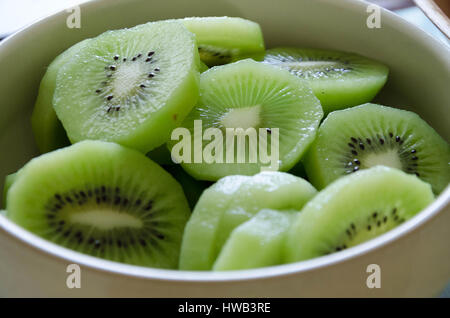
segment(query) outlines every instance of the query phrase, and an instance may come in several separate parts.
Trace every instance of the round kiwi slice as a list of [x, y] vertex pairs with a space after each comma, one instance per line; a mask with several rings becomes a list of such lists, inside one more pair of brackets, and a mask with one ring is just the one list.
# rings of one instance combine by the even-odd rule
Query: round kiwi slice
[[41, 153], [45, 153], [71, 144], [64, 129], [61, 123], [58, 119], [53, 107], [53, 99], [56, 83], [57, 74], [61, 67], [71, 60], [80, 49], [87, 45], [90, 40], [89, 38], [74, 45], [55, 58], [51, 64], [49, 65], [45, 74], [41, 81], [37, 98], [31, 119], [32, 127], [34, 135], [38, 148]]
[[266, 208], [278, 210], [299, 210], [316, 194], [316, 190], [305, 180], [286, 173], [266, 171], [251, 177], [235, 175], [223, 178], [203, 192], [187, 224], [184, 232], [180, 257], [180, 269], [187, 270], [211, 270], [215, 260], [232, 231], [241, 224], [247, 221], [262, 209]]
[[384, 85], [387, 80], [388, 74], [388, 69], [385, 65], [365, 57], [356, 54], [329, 50], [285, 47], [267, 50], [263, 62], [281, 67], [302, 78], [308, 81], [313, 91], [321, 103], [325, 113], [365, 103], [371, 101]]
[[145, 266], [173, 269], [177, 267], [182, 233], [190, 213], [186, 199], [180, 186], [167, 172], [142, 154], [138, 152], [113, 143], [98, 141], [83, 141], [69, 147], [48, 153], [32, 160], [21, 169], [8, 192], [7, 203], [7, 214], [11, 220], [32, 232], [59, 245], [87, 254], [119, 262]]
[[294, 221], [292, 227], [288, 230], [286, 255], [289, 262], [304, 260], [346, 249], [376, 237], [386, 232], [414, 216], [432, 202], [434, 198], [430, 185], [422, 181], [415, 176], [406, 174], [400, 170], [386, 167], [378, 166], [370, 169], [361, 171], [352, 175], [343, 177], [331, 184], [306, 204]]
[[147, 152], [168, 140], [173, 129], [178, 126], [194, 105], [198, 98], [198, 75], [199, 59], [194, 35], [179, 22], [172, 21], [146, 23], [133, 28], [106, 32], [92, 39], [73, 56], [58, 73], [53, 102], [57, 114], [67, 132], [69, 139], [73, 142], [89, 139], [112, 141], [141, 151]]
[[415, 175], [432, 185], [433, 190], [437, 195], [450, 183], [450, 146], [431, 127], [416, 114], [411, 112], [374, 104], [365, 104], [351, 108], [331, 113], [321, 125], [316, 139], [303, 159], [307, 174], [313, 185], [320, 189], [341, 176], [363, 169], [378, 165], [382, 165], [400, 169], [407, 173]]
[[[178, 158], [175, 146], [185, 140], [168, 142], [172, 155], [181, 163], [183, 168], [196, 179], [214, 181], [228, 175], [253, 175], [264, 169], [287, 171], [297, 163], [314, 138], [323, 113], [320, 103], [305, 82], [286, 71], [276, 67], [248, 59], [213, 68], [201, 74], [200, 85], [200, 100], [181, 126], [189, 130], [191, 139], [191, 158]], [[201, 120], [201, 131], [205, 133], [209, 127], [220, 131], [222, 141], [212, 138], [214, 142], [203, 137], [201, 149], [196, 148], [196, 135], [201, 135], [195, 125]], [[245, 158], [239, 157], [239, 153], [237, 133], [239, 129], [245, 131], [253, 129], [255, 139], [245, 137], [244, 143], [241, 143], [241, 153], [245, 153]], [[214, 143], [220, 143], [213, 160], [208, 161], [204, 158], [197, 161], [197, 155], [201, 155]], [[264, 162], [260, 154], [264, 147], [271, 160]]]
[[218, 271], [246, 269], [262, 267], [282, 264], [284, 261], [284, 245], [287, 232], [295, 216], [299, 212], [293, 211], [280, 211], [265, 209], [259, 212], [249, 220], [234, 229], [222, 249], [213, 266], [213, 270]]
[[263, 53], [265, 49], [262, 32], [259, 24], [242, 18], [234, 17], [192, 17], [181, 20], [188, 30], [195, 34], [198, 46], [200, 58], [208, 67], [229, 63], [250, 55]]

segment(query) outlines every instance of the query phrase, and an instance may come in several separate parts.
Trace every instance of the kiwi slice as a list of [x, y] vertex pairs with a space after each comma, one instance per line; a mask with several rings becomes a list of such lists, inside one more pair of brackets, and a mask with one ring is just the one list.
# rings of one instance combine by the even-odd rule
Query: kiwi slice
[[164, 143], [169, 139], [171, 131], [178, 126], [194, 105], [198, 98], [198, 77], [199, 57], [194, 35], [185, 28], [182, 23], [174, 21], [161, 21], [137, 26], [133, 28], [106, 32], [92, 39], [73, 56], [58, 73], [53, 102], [57, 114], [67, 132], [69, 139], [73, 142], [89, 139], [112, 141], [141, 151], [145, 153]]
[[[297, 163], [314, 138], [323, 113], [320, 103], [305, 82], [286, 71], [276, 67], [247, 59], [237, 62], [212, 68], [201, 75], [200, 84], [200, 99], [196, 106], [181, 125], [189, 130], [191, 138], [191, 158], [180, 160], [184, 169], [196, 179], [214, 181], [228, 175], [253, 175], [264, 169], [287, 171]], [[196, 163], [196, 155], [202, 154], [195, 146], [194, 136], [199, 133], [194, 124], [200, 120], [203, 133], [209, 128], [221, 129], [222, 141], [222, 152], [212, 161], [202, 160]], [[227, 133], [228, 127], [235, 133], [239, 127], [244, 131], [250, 128], [254, 128], [256, 141], [252, 144], [249, 138], [245, 137], [245, 150], [245, 160], [239, 160], [236, 135], [230, 139], [235, 141], [231, 152], [227, 147], [228, 140]], [[261, 142], [273, 158], [274, 151], [278, 150], [277, 168], [272, 165], [272, 159], [269, 164], [263, 161], [256, 149]], [[271, 133], [273, 128], [277, 128], [278, 147], [272, 147], [272, 139], [276, 136]], [[203, 148], [204, 152], [212, 142], [203, 137]], [[167, 143], [171, 149], [177, 143], [172, 140]], [[177, 152], [175, 148], [172, 154], [177, 158]], [[254, 156], [253, 163], [250, 159], [251, 152]], [[234, 154], [231, 161], [229, 159], [229, 154]]]
[[187, 224], [184, 232], [180, 257], [180, 269], [189, 270], [211, 270], [215, 260], [232, 231], [241, 224], [247, 221], [262, 209], [289, 210], [299, 210], [316, 194], [316, 190], [305, 180], [286, 173], [266, 171], [251, 177], [235, 175], [223, 178], [203, 192]]
[[378, 166], [339, 179], [331, 184], [306, 204], [294, 221], [292, 227], [288, 230], [287, 241], [287, 260], [291, 262], [304, 260], [331, 253], [351, 247], [381, 235], [414, 216], [432, 202], [434, 198], [430, 185], [413, 176], [393, 168]]
[[81, 48], [86, 46], [90, 39], [87, 39], [74, 45], [55, 58], [51, 64], [49, 65], [45, 74], [41, 81], [37, 98], [31, 119], [32, 128], [38, 148], [41, 153], [45, 153], [71, 144], [64, 129], [61, 123], [58, 119], [53, 107], [53, 98], [56, 85], [56, 80], [59, 69], [73, 58]]
[[188, 202], [191, 209], [195, 209], [194, 208], [204, 190], [213, 184], [211, 182], [203, 181], [195, 179], [188, 174], [178, 165], [173, 164], [171, 165], [164, 165], [163, 168], [167, 171], [179, 182], [182, 187]]
[[388, 68], [384, 65], [378, 62], [357, 54], [337, 51], [317, 49], [284, 47], [267, 50], [263, 62], [281, 67], [288, 70], [293, 74], [308, 81], [313, 91], [322, 104], [323, 109], [326, 114], [334, 110], [346, 108], [352, 106], [359, 105], [371, 101], [384, 85], [387, 80], [388, 74]]
[[7, 201], [7, 194], [10, 188], [15, 181], [15, 180], [17, 176], [17, 172], [6, 176], [4, 184], [3, 195], [3, 207], [6, 207]]
[[21, 169], [8, 192], [7, 203], [7, 213], [9, 218], [26, 229], [50, 241], [79, 252], [123, 263], [153, 267], [173, 269], [177, 267], [182, 233], [190, 213], [186, 199], [180, 186], [167, 172], [142, 154], [138, 152], [113, 143], [98, 141], [83, 141], [69, 147], [48, 153], [32, 160]]
[[307, 154], [303, 159], [309, 179], [315, 187], [320, 189], [341, 176], [363, 169], [378, 165], [382, 165], [400, 169], [407, 173], [415, 175], [432, 185], [433, 190], [437, 195], [450, 183], [450, 146], [431, 127], [416, 114], [408, 111], [372, 104], [365, 104], [356, 107], [331, 113], [321, 125], [316, 139], [309, 149]]
[[265, 49], [262, 32], [259, 24], [252, 21], [236, 17], [192, 17], [181, 20], [188, 30], [195, 34], [197, 41], [200, 58], [208, 67], [225, 64], [254, 54], [263, 53]]
[[283, 264], [284, 260], [284, 247], [286, 234], [297, 212], [295, 211], [280, 211], [265, 209], [259, 212], [252, 218], [234, 229], [222, 249], [213, 266], [213, 270], [217, 271], [247, 269]]

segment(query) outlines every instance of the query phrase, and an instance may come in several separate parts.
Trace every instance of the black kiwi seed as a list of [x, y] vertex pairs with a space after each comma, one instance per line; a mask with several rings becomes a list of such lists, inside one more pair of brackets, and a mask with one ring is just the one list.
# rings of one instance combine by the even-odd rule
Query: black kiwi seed
[[136, 59], [138, 58], [134, 57], [133, 56], [132, 61], [136, 61]]
[[371, 144], [371, 139], [367, 138], [366, 141], [370, 146]]
[[353, 137], [351, 137], [351, 140], [355, 143], [357, 143], [357, 139]]
[[113, 98], [113, 95], [109, 95], [105, 98], [109, 101]]
[[401, 140], [400, 136], [396, 136], [395, 138], [396, 142], [399, 142]]
[[364, 150], [365, 148], [363, 143], [359, 143], [359, 146], [361, 150]]
[[154, 77], [155, 75], [151, 73], [149, 73], [148, 76], [150, 78]]
[[116, 66], [114, 65], [112, 65], [108, 68], [113, 71], [116, 70]]
[[381, 145], [383, 145], [385, 141], [384, 140], [383, 138], [380, 138], [379, 141]]
[[154, 51], [150, 51], [148, 54], [149, 58], [151, 56], [155, 53]]
[[352, 150], [351, 153], [356, 156], [357, 154], [358, 156], [358, 152], [354, 150]]
[[348, 147], [349, 146], [353, 148], [355, 148], [354, 144], [350, 143], [348, 143]]
[[113, 58], [114, 60], [118, 60], [119, 58], [118, 54], [117, 56], [116, 54]]
[[159, 68], [155, 68], [154, 70], [155, 72], [159, 72], [161, 70]]
[[149, 57], [149, 58], [146, 59], [145, 62], [149, 62], [153, 59]]

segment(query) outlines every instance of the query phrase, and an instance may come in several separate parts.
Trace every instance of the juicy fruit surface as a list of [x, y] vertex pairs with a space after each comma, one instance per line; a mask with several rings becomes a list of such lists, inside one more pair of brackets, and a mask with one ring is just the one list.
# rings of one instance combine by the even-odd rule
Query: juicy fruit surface
[[434, 198], [430, 185], [413, 176], [396, 169], [379, 166], [370, 169], [358, 172], [353, 175], [341, 178], [330, 185], [305, 205], [289, 230], [287, 241], [287, 260], [291, 262], [303, 260], [324, 255], [350, 247], [371, 239], [386, 232], [414, 216], [432, 202]]
[[195, 34], [199, 50], [200, 58], [207, 66], [222, 65], [252, 54], [264, 52], [265, 47], [262, 32], [259, 24], [245, 19], [234, 17], [195, 17], [191, 18], [186, 18], [181, 20], [188, 30]]
[[26, 229], [53, 242], [80, 252], [115, 261], [138, 265], [166, 268], [177, 268], [182, 231], [189, 216], [189, 208], [180, 185], [164, 170], [140, 153], [112, 143], [97, 141], [84, 141], [63, 149], [46, 154], [32, 160], [20, 170], [15, 181], [8, 192], [7, 210], [9, 218]]
[[58, 72], [54, 101], [55, 110], [72, 142], [88, 139], [111, 141], [146, 152], [164, 143], [169, 137], [171, 132], [184, 118], [198, 99], [198, 71], [199, 59], [194, 36], [180, 22], [171, 22], [154, 22], [128, 29], [106, 32], [93, 39], [84, 47]]
[[203, 192], [186, 226], [183, 238], [180, 259], [180, 269], [187, 270], [210, 270], [219, 253], [232, 231], [241, 224], [247, 221], [262, 209], [291, 210], [300, 210], [306, 202], [316, 194], [316, 190], [305, 180], [283, 172], [263, 172], [253, 176], [230, 176], [223, 178]]
[[293, 74], [308, 81], [313, 91], [321, 103], [325, 113], [365, 103], [371, 101], [378, 92], [384, 85], [387, 80], [388, 72], [388, 68], [382, 64], [357, 54], [327, 50], [299, 48], [276, 48], [267, 50], [265, 57], [263, 62], [281, 67], [288, 70]]
[[407, 173], [416, 175], [423, 180], [431, 184], [434, 192], [438, 194], [450, 183], [450, 146], [430, 126], [417, 115], [411, 112], [373, 104], [366, 104], [356, 107], [331, 113], [324, 121], [319, 129], [316, 139], [309, 149], [304, 159], [305, 168], [309, 178], [313, 185], [320, 189], [341, 176], [363, 169], [378, 165], [388, 166], [402, 170]]
[[[262, 165], [259, 154], [254, 163], [250, 162], [250, 152], [256, 153], [256, 149], [250, 148], [250, 142], [245, 143], [245, 162], [239, 163], [237, 156], [239, 151], [234, 151], [233, 165], [228, 163], [226, 142], [227, 144], [226, 132], [228, 128], [241, 128], [245, 130], [253, 127], [258, 135], [258, 142], [263, 142], [262, 146], [268, 148], [268, 154], [272, 151], [271, 142], [272, 138], [271, 133], [267, 128], [279, 128], [279, 165], [278, 170], [283, 171], [289, 170], [298, 161], [314, 138], [318, 126], [323, 114], [320, 104], [307, 85], [300, 79], [281, 69], [250, 60], [244, 60], [223, 66], [214, 67], [201, 75], [200, 84], [200, 100], [181, 126], [188, 129], [192, 138], [195, 134], [195, 120], [201, 120], [203, 132], [208, 128], [216, 128], [222, 130], [222, 146], [223, 151], [220, 155], [222, 162], [203, 163], [194, 163], [196, 149], [192, 150], [190, 163], [182, 163], [183, 168], [197, 179], [215, 181], [222, 177], [235, 174], [248, 175], [253, 175], [261, 171], [261, 167], [268, 164]], [[211, 141], [204, 140], [202, 150], [206, 148]], [[266, 138], [262, 137], [260, 129], [264, 130]], [[169, 145], [174, 146], [172, 141]]]
[[41, 81], [38, 95], [31, 119], [32, 127], [35, 138], [38, 148], [41, 153], [45, 153], [71, 144], [61, 123], [58, 119], [53, 106], [53, 98], [56, 85], [56, 81], [58, 72], [63, 65], [71, 60], [80, 49], [87, 45], [90, 40], [89, 38], [74, 45], [55, 58], [55, 59], [49, 66], [44, 76]]
[[293, 211], [260, 210], [253, 218], [234, 229], [222, 249], [214, 264], [213, 269], [217, 271], [246, 269], [262, 267], [282, 264], [284, 261], [284, 256], [283, 252], [286, 234], [294, 217], [297, 213]]

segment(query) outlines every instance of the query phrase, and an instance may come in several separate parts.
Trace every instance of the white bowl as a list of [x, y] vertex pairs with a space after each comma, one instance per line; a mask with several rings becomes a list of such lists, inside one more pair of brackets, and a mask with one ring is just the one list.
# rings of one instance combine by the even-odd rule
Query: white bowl
[[[71, 45], [85, 38], [97, 35], [106, 30], [132, 26], [152, 20], [190, 16], [226, 15], [243, 17], [259, 22], [263, 29], [267, 46], [289, 45], [330, 48], [356, 52], [382, 61], [388, 65], [391, 71], [388, 84], [377, 98], [377, 102], [416, 111], [446, 139], [450, 137], [449, 113], [450, 99], [450, 49], [390, 12], [381, 10], [381, 28], [369, 29], [366, 24], [368, 4], [360, 1], [344, 0], [276, 0], [217, 0], [212, 4], [199, 0], [146, 1], [142, 0], [102, 0], [81, 5], [81, 29], [66, 28], [66, 20], [70, 14], [64, 11], [39, 21], [20, 31], [0, 44], [0, 177], [15, 171], [37, 153], [31, 130], [30, 117], [40, 80], [49, 62], [58, 54]], [[414, 218], [395, 229], [373, 240], [341, 252], [308, 261], [273, 267], [252, 270], [216, 273], [163, 270], [133, 266], [101, 260], [63, 248], [36, 237], [0, 216], [0, 296], [155, 296], [159, 297], [218, 296], [284, 296], [288, 297], [307, 296], [433, 296], [438, 294], [450, 279], [450, 204], [450, 186], [433, 203]], [[81, 288], [69, 289], [66, 284], [68, 265], [74, 263], [81, 266]], [[366, 281], [369, 275], [366, 271], [368, 264], [378, 264], [381, 270], [381, 288], [368, 288]]]

